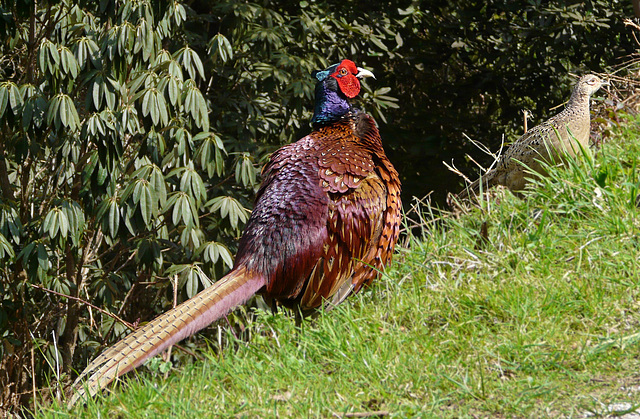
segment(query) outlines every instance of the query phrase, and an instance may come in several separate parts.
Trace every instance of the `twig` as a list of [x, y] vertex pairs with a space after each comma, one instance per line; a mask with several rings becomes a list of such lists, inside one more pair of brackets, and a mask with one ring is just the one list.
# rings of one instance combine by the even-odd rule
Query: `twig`
[[487, 146], [482, 143], [478, 141], [473, 139], [464, 133], [463, 136], [475, 146], [479, 149], [486, 154], [496, 158], [496, 155], [490, 151], [490, 150]]
[[136, 330], [133, 324], [126, 321], [118, 316], [98, 307], [87, 301], [83, 299], [54, 291], [35, 284], [28, 284], [30, 286], [43, 291], [69, 299], [71, 299], [79, 302], [97, 310], [102, 313], [118, 321], [126, 326], [132, 330]]
[[56, 386], [57, 400], [61, 400], [60, 383], [60, 376], [61, 378], [60, 370], [60, 366], [59, 351], [56, 336], [55, 330], [52, 330], [52, 335], [55, 353], [55, 363], [56, 371], [55, 369], [56, 381]]
[[380, 411], [360, 412], [353, 412], [341, 414], [336, 412], [333, 413], [334, 416], [340, 418], [363, 418], [377, 416], [387, 416], [391, 413], [388, 411], [378, 410]]
[[630, 26], [634, 28], [635, 29], [640, 30], [640, 25], [639, 25], [631, 20], [631, 19], [626, 18], [628, 19], [624, 19], [623, 22], [625, 26]]
[[[492, 153], [489, 148], [485, 145], [478, 141], [474, 140], [464, 133], [463, 136], [477, 148], [484, 153], [492, 157], [493, 161], [491, 165], [486, 169], [471, 156], [467, 154], [466, 157], [472, 162], [480, 169], [482, 173], [486, 173], [493, 169], [499, 160], [503, 153], [505, 145], [505, 140], [504, 135], [502, 136], [500, 148], [497, 153]], [[461, 171], [454, 166], [452, 161], [451, 165], [443, 161], [443, 163], [449, 170], [458, 175], [462, 177], [467, 183], [471, 183], [468, 177], [464, 175]]]
[[[118, 316], [96, 306], [92, 304], [87, 301], [80, 298], [71, 296], [64, 294], [33, 284], [28, 284], [33, 287], [49, 293], [70, 299], [72, 299], [91, 307], [123, 324], [133, 331], [137, 328], [133, 324], [128, 322], [124, 320]], [[202, 361], [204, 358], [190, 350], [175, 343], [173, 346], [189, 355]]]
[[172, 345], [172, 346], [188, 355], [193, 357], [199, 360], [200, 361], [204, 361], [205, 359], [204, 357], [176, 343], [177, 344]]
[[528, 119], [533, 117], [533, 116], [530, 111], [529, 111], [525, 109], [522, 110], [524, 122], [524, 132], [525, 134], [528, 130]]
[[552, 112], [560, 108], [565, 106], [568, 102], [568, 100], [548, 109], [550, 110], [548, 111]]
[[502, 135], [500, 148], [497, 153], [493, 153], [483, 144], [477, 141], [472, 139], [466, 135], [464, 136], [475, 146], [486, 154], [492, 157], [494, 160], [489, 168], [485, 169], [478, 163], [474, 159], [469, 156], [470, 160], [480, 168], [487, 172], [494, 168], [497, 163], [502, 155], [505, 144], [504, 134], [503, 137]]
[[35, 372], [34, 350], [34, 347], [35, 346], [31, 345], [31, 371], [32, 381], [33, 403], [33, 411], [35, 415], [37, 412], [36, 385]]
[[452, 160], [451, 164], [448, 164], [448, 163], [444, 161], [442, 162], [447, 169], [459, 176], [463, 178], [463, 179], [466, 183], [470, 183], [473, 182], [456, 167], [455, 166], [452, 158]]
[[[171, 277], [173, 292], [173, 304], [172, 308], [175, 308], [177, 306], [177, 302], [178, 286], [179, 278], [177, 274]], [[166, 362], [170, 361], [171, 357], [171, 353], [173, 345], [170, 345], [165, 352], [165, 354], [163, 357], [165, 362]], [[165, 374], [165, 378], [169, 377], [168, 376], [168, 370]]]
[[[93, 316], [93, 312], [91, 309], [91, 307], [89, 307], [88, 310], [90, 321], [89, 323], [91, 327], [97, 326], [95, 320]], [[83, 289], [88, 299], [89, 297], [90, 299], [86, 285]]]

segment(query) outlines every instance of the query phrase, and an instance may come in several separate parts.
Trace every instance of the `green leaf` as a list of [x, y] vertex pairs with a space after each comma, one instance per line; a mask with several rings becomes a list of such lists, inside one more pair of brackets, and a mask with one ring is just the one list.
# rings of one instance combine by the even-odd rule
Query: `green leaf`
[[69, 113], [71, 111], [68, 110], [67, 103], [63, 98], [60, 99], [59, 112], [59, 117], [61, 122], [63, 126], [67, 127], [69, 123], [68, 119]]
[[75, 55], [80, 69], [85, 68], [87, 63], [87, 57], [91, 61], [94, 66], [99, 68], [100, 64], [101, 64], [99, 60], [98, 55], [100, 49], [94, 40], [90, 38], [84, 37], [76, 44], [76, 53]]
[[102, 92], [106, 89], [105, 88], [104, 81], [100, 75], [94, 81], [92, 87], [92, 95], [94, 107], [100, 110], [103, 96]]
[[189, 269], [186, 275], [186, 280], [185, 287], [187, 294], [188, 298], [191, 298], [197, 294], [198, 290], [199, 283], [198, 278], [196, 274], [193, 269]]
[[196, 79], [196, 71], [200, 76], [203, 80], [205, 78], [204, 69], [202, 62], [197, 53], [192, 49], [187, 46], [182, 49], [176, 53], [176, 58], [188, 72], [191, 79]]
[[[47, 103], [39, 93], [30, 97], [25, 101], [22, 112], [22, 118], [21, 120], [22, 126], [25, 131], [29, 129], [32, 124], [37, 128], [41, 127], [47, 107]], [[0, 98], [0, 108], [1, 106], [1, 96]], [[0, 87], [0, 96], [1, 94], [1, 85]]]
[[221, 177], [224, 169], [224, 158], [222, 152], [225, 149], [217, 148], [215, 150], [215, 162], [216, 174]]
[[153, 192], [150, 188], [148, 183], [145, 183], [140, 196], [140, 208], [145, 224], [149, 226], [153, 216], [157, 211], [157, 200]]
[[188, 226], [182, 230], [180, 237], [180, 241], [183, 247], [191, 250], [192, 249], [200, 247], [202, 232], [197, 228], [193, 226]]
[[157, 105], [159, 110], [160, 118], [160, 122], [161, 120], [163, 126], [167, 126], [169, 121], [168, 110], [166, 102], [163, 95], [159, 92], [158, 92], [156, 96], [157, 96]]
[[207, 105], [202, 94], [193, 81], [194, 80], [188, 80], [183, 84], [184, 105], [185, 109], [190, 113], [197, 126], [206, 132], [209, 128], [209, 121]]
[[69, 61], [68, 56], [65, 51], [66, 47], [60, 47], [59, 51], [61, 60], [62, 67], [63, 73], [68, 74], [70, 70], [69, 69], [70, 65]]
[[116, 198], [114, 197], [110, 200], [109, 207], [108, 222], [109, 232], [110, 236], [115, 238], [118, 232], [120, 220], [120, 213]]
[[[57, 46], [52, 43], [52, 42], [48, 41], [47, 46], [48, 51], [51, 58], [56, 65], [56, 66], [60, 64], [60, 55]], [[51, 69], [51, 64], [50, 67]]]
[[46, 119], [49, 126], [55, 125], [59, 125], [59, 112], [58, 112], [60, 104], [60, 96], [56, 95], [50, 102], [46, 114]]
[[38, 56], [39, 64], [42, 72], [44, 73], [48, 72], [53, 75], [57, 69], [60, 62], [60, 57], [57, 46], [52, 43], [49, 39], [44, 38], [40, 45]]
[[27, 265], [29, 261], [31, 254], [35, 248], [36, 246], [36, 242], [30, 242], [20, 251], [17, 257], [18, 259], [22, 259], [24, 265]]
[[137, 100], [141, 94], [145, 94], [146, 90], [141, 91], [143, 92], [138, 92], [141, 86], [145, 84], [152, 73], [148, 71], [142, 71], [132, 78], [132, 79], [127, 86], [130, 95], [135, 93], [132, 100]]
[[143, 55], [143, 60], [146, 62], [150, 60], [155, 50], [154, 36], [153, 29], [151, 25], [147, 25], [145, 21], [143, 21], [145, 24], [142, 33], [144, 38]]
[[184, 221], [185, 225], [190, 225], [191, 223], [191, 209], [190, 205], [189, 198], [186, 193], [180, 201], [180, 209], [183, 221]]
[[4, 235], [0, 233], [0, 264], [9, 264], [15, 256], [15, 252], [11, 244]]
[[85, 217], [84, 212], [81, 206], [75, 201], [67, 200], [62, 203], [62, 211], [65, 215], [69, 221], [70, 234], [76, 235], [84, 229], [85, 225]]
[[257, 173], [252, 161], [251, 157], [249, 153], [241, 153], [240, 157], [236, 165], [235, 177], [237, 182], [241, 183], [246, 186], [251, 186], [255, 185]]
[[77, 112], [76, 108], [72, 100], [68, 95], [64, 94], [60, 94], [60, 120], [62, 123], [62, 125], [74, 131], [79, 127], [80, 123], [79, 116]]
[[10, 237], [16, 244], [20, 244], [22, 235], [24, 230], [24, 227], [20, 219], [16, 208], [6, 205], [2, 205], [0, 208], [0, 233], [5, 235], [5, 237]]
[[194, 197], [198, 205], [206, 199], [206, 189], [203, 182], [201, 176], [194, 170], [192, 162], [187, 169], [183, 171], [180, 182], [180, 190], [181, 190], [191, 195], [190, 196]]
[[[197, 69], [199, 74], [202, 79], [205, 79], [205, 76], [203, 64], [200, 58], [196, 52], [192, 50], [192, 59]], [[192, 78], [196, 78], [194, 77], [192, 76]]]
[[233, 268], [233, 258], [231, 252], [223, 244], [215, 242], [208, 242], [199, 250], [203, 252], [204, 259], [206, 262], [215, 263], [221, 258], [228, 268]]
[[8, 94], [9, 102], [11, 108], [14, 115], [17, 115], [19, 109], [23, 103], [23, 99], [22, 94], [16, 84], [12, 82], [6, 82], [5, 84], [8, 90]]
[[178, 102], [180, 90], [178, 84], [179, 80], [175, 77], [170, 77], [167, 86], [170, 102], [173, 106], [176, 106]]
[[239, 221], [246, 222], [248, 219], [248, 214], [246, 209], [235, 198], [228, 196], [219, 196], [207, 202], [206, 206], [211, 206], [211, 211], [220, 211], [221, 217], [228, 218], [233, 228], [237, 228]]
[[372, 36], [370, 39], [372, 43], [382, 50], [383, 51], [387, 52], [388, 50], [387, 46], [377, 37], [376, 36]]
[[186, 226], [198, 225], [199, 223], [195, 209], [195, 204], [193, 204], [190, 197], [185, 192], [176, 192], [177, 197], [174, 201], [170, 198], [167, 203], [175, 202], [173, 206], [172, 220], [174, 225], [178, 225], [181, 219]]
[[[39, 49], [38, 54], [38, 61], [40, 69], [42, 73], [46, 73], [48, 68], [48, 54], [47, 49], [43, 47], [44, 43], [42, 43]], [[47, 41], [46, 39], [43, 41]]]
[[49, 256], [44, 244], [38, 242], [37, 247], [37, 258], [39, 267], [44, 271], [47, 271], [50, 267], [51, 265], [49, 260]]
[[145, 116], [149, 115], [150, 111], [150, 101], [152, 96], [152, 92], [151, 89], [146, 89], [144, 94], [143, 97], [142, 106], [142, 110], [143, 116]]
[[156, 196], [160, 206], [164, 206], [167, 199], [167, 195], [166, 184], [162, 172], [158, 166], [152, 164], [152, 169], [149, 177], [149, 181], [152, 188]]
[[51, 239], [54, 239], [57, 234], [59, 227], [58, 220], [58, 216], [59, 210], [57, 207], [50, 210], [47, 214], [43, 222], [42, 227], [45, 233], [47, 233]]
[[209, 53], [212, 54], [212, 59], [215, 61], [219, 57], [223, 63], [233, 58], [233, 49], [228, 39], [223, 35], [219, 33], [212, 38], [209, 43]]
[[7, 83], [11, 83], [9, 82], [4, 82], [0, 84], [0, 117], [2, 117], [3, 116], [7, 106], [9, 94], [9, 89], [7, 85]]
[[187, 17], [186, 12], [186, 10], [183, 4], [176, 2], [175, 1], [174, 6], [175, 8], [173, 12], [173, 16], [175, 21], [176, 26], [180, 26], [183, 22], [185, 22]]
[[69, 222], [64, 212], [60, 211], [58, 213], [58, 219], [60, 235], [65, 238], [67, 237], [67, 234], [69, 230]]
[[153, 88], [149, 88], [143, 96], [142, 108], [144, 117], [150, 115], [154, 125], [158, 125], [161, 121], [164, 126], [168, 125], [168, 114], [166, 101], [161, 93], [154, 87]]
[[183, 74], [179, 64], [176, 60], [171, 59], [169, 63], [168, 72], [171, 78], [176, 80], [177, 81], [182, 83], [184, 80]]

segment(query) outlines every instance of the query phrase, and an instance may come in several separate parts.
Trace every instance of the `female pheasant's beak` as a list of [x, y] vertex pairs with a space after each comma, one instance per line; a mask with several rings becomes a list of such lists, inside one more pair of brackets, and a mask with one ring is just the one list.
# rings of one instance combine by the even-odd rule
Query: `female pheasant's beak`
[[375, 79], [375, 78], [374, 74], [370, 71], [359, 67], [357, 67], [358, 72], [356, 75], [357, 78], [360, 79], [371, 77]]

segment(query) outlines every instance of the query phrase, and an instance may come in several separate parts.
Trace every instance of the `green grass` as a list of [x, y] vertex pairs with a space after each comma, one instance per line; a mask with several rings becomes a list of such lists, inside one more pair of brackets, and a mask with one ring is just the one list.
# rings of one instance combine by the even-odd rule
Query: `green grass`
[[[432, 208], [423, 208], [425, 220], [399, 251], [391, 268], [377, 285], [297, 328], [292, 317], [261, 312], [251, 324], [252, 339], [205, 352], [206, 360], [172, 370], [168, 377], [142, 369], [139, 376], [129, 374], [122, 384], [69, 414], [62, 406], [43, 407], [40, 417], [101, 417], [326, 417], [363, 412], [385, 412], [394, 417], [583, 417], [588, 411], [603, 416], [611, 403], [640, 404], [640, 391], [631, 391], [640, 385], [640, 243], [638, 210], [635, 203], [638, 192], [639, 120], [630, 120], [596, 155], [595, 160], [571, 164], [567, 170], [553, 170], [521, 199], [503, 191], [460, 215], [433, 216]], [[480, 233], [485, 222], [487, 234]]]

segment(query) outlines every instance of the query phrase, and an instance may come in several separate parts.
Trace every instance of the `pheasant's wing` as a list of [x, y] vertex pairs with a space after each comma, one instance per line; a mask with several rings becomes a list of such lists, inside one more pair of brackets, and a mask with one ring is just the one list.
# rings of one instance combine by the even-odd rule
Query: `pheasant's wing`
[[[380, 156], [373, 150], [361, 146], [362, 142], [352, 136], [344, 135], [341, 141], [321, 151], [320, 168], [321, 185], [327, 192], [329, 199], [327, 222], [327, 240], [323, 247], [323, 253], [309, 280], [300, 303], [303, 308], [312, 308], [321, 305], [324, 299], [336, 304], [340, 302], [353, 291], [359, 290], [363, 284], [371, 281], [390, 259], [399, 231], [401, 206], [400, 199], [400, 186], [396, 172], [384, 155]], [[377, 129], [372, 133], [377, 135]]]
[[327, 226], [328, 230], [328, 239], [323, 248], [323, 252], [318, 265], [310, 278], [301, 301], [301, 306], [305, 308], [318, 307], [325, 300], [333, 300], [337, 303], [349, 295], [356, 279], [363, 277], [364, 271], [372, 269], [366, 266], [374, 261], [377, 245], [384, 229], [384, 214], [386, 210], [386, 189], [382, 181], [375, 173], [360, 181], [360, 187], [344, 193], [334, 195], [330, 201]]

